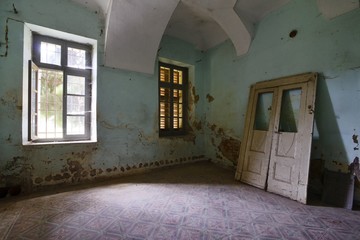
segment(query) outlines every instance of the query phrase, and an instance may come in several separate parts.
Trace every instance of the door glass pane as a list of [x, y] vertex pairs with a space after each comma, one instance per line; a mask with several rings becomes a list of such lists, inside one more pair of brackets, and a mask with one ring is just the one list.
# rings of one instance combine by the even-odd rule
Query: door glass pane
[[280, 120], [279, 125], [279, 131], [284, 132], [297, 132], [298, 130], [298, 121], [300, 109], [300, 105], [302, 89], [291, 89], [283, 91], [281, 106]]
[[254, 130], [257, 130], [268, 131], [271, 114], [272, 107], [273, 92], [268, 92], [266, 93], [262, 93], [258, 94], [258, 99], [257, 103], [256, 110], [254, 125]]

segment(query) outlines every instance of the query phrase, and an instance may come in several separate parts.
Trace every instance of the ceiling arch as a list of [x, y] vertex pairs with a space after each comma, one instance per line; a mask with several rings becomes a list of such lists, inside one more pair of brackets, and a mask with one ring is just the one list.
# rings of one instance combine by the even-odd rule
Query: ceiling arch
[[159, 45], [164, 32], [173, 12], [178, 4], [179, 0], [153, 0], [149, 1], [137, 0], [115, 0], [111, 2], [110, 9], [108, 13], [106, 34], [105, 41], [105, 51], [104, 62], [105, 66], [140, 72], [152, 74], [154, 71], [154, 65]]

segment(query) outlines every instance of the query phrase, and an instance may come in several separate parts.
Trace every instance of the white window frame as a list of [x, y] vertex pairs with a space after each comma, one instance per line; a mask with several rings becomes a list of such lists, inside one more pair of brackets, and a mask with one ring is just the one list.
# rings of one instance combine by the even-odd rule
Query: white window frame
[[[97, 85], [97, 40], [84, 37], [51, 29], [27, 23], [24, 23], [24, 38], [23, 71], [23, 97], [22, 120], [22, 141], [23, 145], [59, 144], [80, 143], [86, 143], [97, 142], [96, 107], [97, 97], [96, 93]], [[31, 121], [29, 114], [29, 93], [29, 60], [33, 59], [32, 52], [33, 38], [33, 34], [49, 36], [67, 41], [76, 42], [87, 45], [91, 45], [92, 49], [92, 53], [91, 60], [92, 64], [91, 79], [91, 99], [90, 134], [89, 139], [76, 139], [41, 141], [32, 141], [31, 138], [29, 128], [29, 121]]]

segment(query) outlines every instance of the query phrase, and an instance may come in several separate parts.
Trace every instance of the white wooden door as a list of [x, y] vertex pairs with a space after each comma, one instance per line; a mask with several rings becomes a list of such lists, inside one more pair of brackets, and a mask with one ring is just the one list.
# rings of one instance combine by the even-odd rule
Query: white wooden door
[[274, 112], [276, 104], [277, 94], [277, 90], [273, 88], [267, 89], [255, 89], [252, 93], [254, 100], [251, 109], [251, 115], [248, 141], [246, 145], [243, 170], [240, 180], [256, 187], [264, 189], [266, 185], [267, 175], [270, 157], [271, 146], [274, 124]]
[[290, 85], [279, 87], [278, 96], [278, 103], [275, 116], [275, 122], [269, 168], [268, 183], [267, 190], [293, 199], [306, 204], [311, 144], [312, 140], [315, 92], [315, 80], [303, 83]]
[[237, 170], [235, 178], [251, 185], [306, 203], [309, 166], [313, 124], [313, 116], [317, 75], [318, 74], [310, 73], [258, 83], [252, 86], [250, 95], [243, 142], [241, 148]]

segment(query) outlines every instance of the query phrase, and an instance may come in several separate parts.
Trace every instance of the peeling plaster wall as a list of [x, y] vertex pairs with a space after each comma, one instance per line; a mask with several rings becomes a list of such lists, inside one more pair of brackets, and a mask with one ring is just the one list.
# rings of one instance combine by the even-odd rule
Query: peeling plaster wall
[[[22, 108], [22, 72], [23, 40], [24, 24], [10, 19], [8, 24], [9, 30], [9, 41], [8, 56], [0, 58], [0, 77], [1, 81], [0, 94], [0, 155], [0, 184], [21, 184], [24, 191], [31, 191], [48, 185], [61, 184], [69, 184], [141, 171], [151, 168], [180, 163], [205, 159], [203, 134], [198, 124], [203, 117], [203, 105], [201, 101], [195, 101], [195, 94], [202, 92], [201, 88], [203, 79], [203, 54], [191, 45], [175, 39], [165, 36], [160, 45], [159, 56], [191, 65], [192, 70], [190, 98], [190, 133], [187, 137], [169, 138], [158, 138], [158, 90], [157, 69], [154, 75], [149, 75], [103, 67], [104, 36], [103, 32], [104, 24], [97, 12], [91, 12], [85, 8], [69, 1], [43, 0], [22, 1], [18, 0], [1, 0], [0, 5], [0, 54], [5, 53], [5, 24], [8, 17], [34, 24], [98, 40], [98, 65], [97, 92], [98, 142], [86, 144], [70, 144], [31, 146], [22, 146], [21, 142]], [[14, 13], [12, 5], [14, 3], [18, 13]]]
[[[207, 156], [226, 165], [233, 165], [234, 161], [228, 152], [224, 152], [222, 147], [224, 139], [235, 139], [233, 145], [242, 139], [250, 85], [260, 81], [307, 72], [320, 72], [318, 87], [315, 118], [316, 130], [314, 136], [312, 158], [320, 158], [324, 160], [326, 168], [337, 171], [347, 171], [347, 167], [352, 161], [354, 157], [360, 155], [360, 151], [355, 151], [352, 139], [353, 134], [360, 135], [360, 113], [359, 109], [360, 91], [360, 9], [355, 10], [331, 20], [326, 20], [319, 11], [315, 1], [294, 0], [282, 8], [270, 14], [256, 28], [256, 33], [248, 54], [242, 57], [236, 57], [235, 51], [229, 41], [207, 52], [205, 94], [211, 95], [211, 101], [206, 102], [205, 106], [206, 116], [206, 141]], [[290, 38], [289, 34], [294, 28], [299, 31], [295, 38]]]

